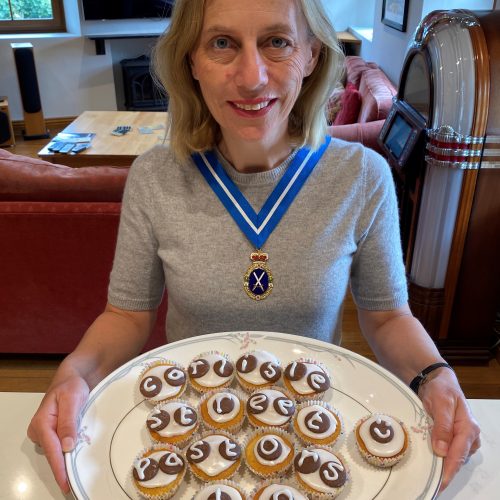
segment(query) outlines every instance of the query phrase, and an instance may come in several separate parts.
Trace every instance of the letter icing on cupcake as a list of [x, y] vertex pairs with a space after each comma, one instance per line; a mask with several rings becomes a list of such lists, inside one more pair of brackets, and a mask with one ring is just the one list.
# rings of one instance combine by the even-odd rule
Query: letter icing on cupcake
[[256, 394], [251, 398], [249, 402], [249, 406], [254, 410], [259, 411], [264, 411], [265, 409], [264, 403], [267, 399], [267, 396], [264, 394]]
[[197, 460], [203, 458], [204, 454], [202, 447], [204, 446], [204, 442], [203, 441], [199, 441], [195, 443], [190, 447], [191, 455], [192, 459]]

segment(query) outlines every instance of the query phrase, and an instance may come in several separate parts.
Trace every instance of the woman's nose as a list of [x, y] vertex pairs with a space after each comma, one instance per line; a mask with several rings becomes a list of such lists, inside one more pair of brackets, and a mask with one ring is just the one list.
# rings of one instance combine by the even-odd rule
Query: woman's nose
[[268, 80], [268, 70], [266, 62], [257, 49], [253, 47], [242, 50], [237, 60], [237, 65], [235, 79], [237, 86], [244, 90], [255, 90], [267, 84]]

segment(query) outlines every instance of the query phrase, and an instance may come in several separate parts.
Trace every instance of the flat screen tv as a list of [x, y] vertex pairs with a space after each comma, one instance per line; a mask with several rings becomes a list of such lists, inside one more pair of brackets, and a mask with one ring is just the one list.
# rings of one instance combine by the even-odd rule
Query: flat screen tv
[[165, 18], [170, 17], [173, 5], [176, 0], [82, 0], [84, 20], [107, 20], [130, 19], [153, 18]]

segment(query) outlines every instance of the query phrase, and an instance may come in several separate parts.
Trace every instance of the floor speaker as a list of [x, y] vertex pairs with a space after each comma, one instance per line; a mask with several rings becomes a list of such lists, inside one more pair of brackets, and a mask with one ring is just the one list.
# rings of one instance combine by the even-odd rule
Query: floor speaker
[[0, 147], [14, 145], [15, 143], [14, 133], [10, 117], [7, 98], [0, 96]]
[[49, 134], [46, 127], [42, 109], [37, 77], [33, 48], [32, 43], [12, 43], [11, 46], [13, 50], [17, 73], [23, 109], [25, 127], [23, 131], [23, 136], [25, 140], [48, 138]]

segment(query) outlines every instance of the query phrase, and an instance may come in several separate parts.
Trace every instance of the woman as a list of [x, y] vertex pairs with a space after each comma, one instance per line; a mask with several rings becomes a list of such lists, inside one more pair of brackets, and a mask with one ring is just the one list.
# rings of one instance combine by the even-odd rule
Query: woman
[[[340, 343], [341, 306], [349, 284], [357, 304], [361, 328], [380, 362], [408, 383], [427, 366], [443, 361], [431, 340], [409, 310], [400, 245], [396, 202], [390, 172], [382, 158], [359, 145], [325, 141], [324, 104], [338, 77], [341, 59], [334, 32], [318, 0], [178, 0], [169, 30], [159, 42], [155, 52], [156, 70], [170, 97], [170, 147], [155, 148], [136, 161], [129, 174], [122, 212], [118, 243], [105, 312], [91, 326], [75, 351], [64, 360], [28, 430], [29, 438], [42, 445], [61, 489], [68, 490], [61, 452], [74, 448], [77, 416], [89, 392], [103, 377], [138, 353], [149, 336], [165, 286], [169, 295], [167, 326], [169, 341], [210, 332], [249, 329], [288, 332]], [[467, 457], [479, 447], [479, 431], [452, 370], [442, 367], [433, 370], [418, 392], [435, 421], [432, 439], [435, 452], [445, 457], [444, 488]]]

